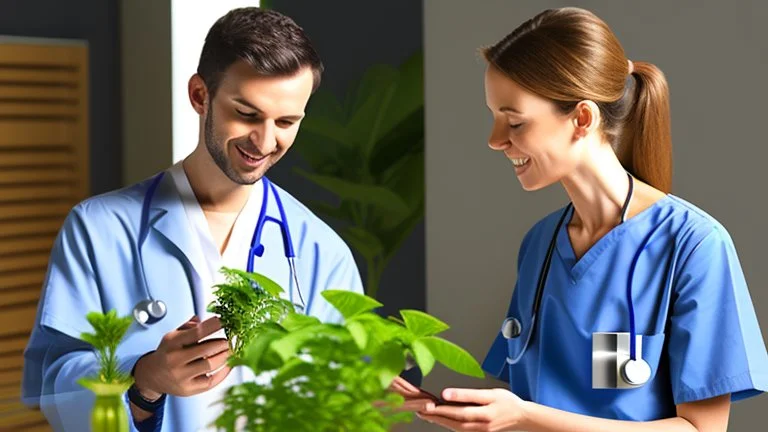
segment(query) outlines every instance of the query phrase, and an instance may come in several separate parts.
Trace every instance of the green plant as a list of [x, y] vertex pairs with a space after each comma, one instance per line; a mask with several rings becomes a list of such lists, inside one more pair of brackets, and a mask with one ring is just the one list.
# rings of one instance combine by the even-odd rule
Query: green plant
[[308, 114], [302, 125], [296, 150], [312, 170], [294, 169], [298, 174], [335, 195], [338, 202], [335, 206], [322, 201], [309, 201], [308, 205], [321, 216], [337, 219], [346, 225], [339, 232], [349, 245], [364, 258], [366, 265], [366, 291], [369, 296], [376, 298], [381, 276], [388, 262], [424, 216], [424, 120], [423, 97], [423, 60], [421, 52], [409, 58], [397, 68], [387, 65], [377, 65], [368, 69], [359, 82], [350, 89], [342, 103], [329, 91], [320, 90], [313, 97], [308, 108]]
[[403, 401], [402, 397], [387, 390], [391, 382], [404, 369], [406, 357], [411, 355], [426, 376], [437, 361], [462, 374], [481, 377], [483, 373], [477, 361], [463, 349], [436, 335], [448, 329], [448, 325], [424, 312], [413, 310], [400, 311], [401, 318], [384, 318], [373, 311], [383, 305], [369, 296], [347, 291], [326, 290], [321, 295], [344, 316], [344, 324], [331, 324], [291, 311], [279, 322], [265, 322], [251, 341], [246, 346], [241, 356], [233, 359], [230, 364], [248, 367], [258, 376], [257, 380], [230, 387], [223, 400], [224, 411], [214, 424], [218, 428], [230, 431], [242, 429], [253, 431], [311, 430], [320, 432], [333, 431], [385, 431], [397, 423], [411, 421], [412, 413], [398, 412], [397, 408]]
[[115, 310], [111, 310], [105, 314], [98, 312], [91, 312], [86, 315], [88, 321], [94, 329], [93, 333], [83, 332], [80, 338], [94, 347], [96, 351], [99, 363], [99, 368], [97, 376], [79, 378], [78, 383], [91, 391], [97, 396], [91, 414], [91, 430], [95, 432], [127, 432], [129, 428], [128, 417], [122, 399], [122, 395], [133, 382], [132, 377], [119, 369], [119, 364], [116, 352], [119, 344], [132, 322], [131, 316], [118, 317]]
[[220, 270], [226, 276], [226, 283], [215, 285], [214, 294], [216, 298], [208, 307], [208, 311], [219, 315], [223, 327], [231, 350], [235, 357], [241, 356], [245, 345], [254, 337], [264, 323], [279, 321], [294, 307], [289, 301], [278, 298], [283, 291], [280, 286], [265, 276], [224, 267]]
[[94, 329], [93, 333], [83, 332], [80, 338], [94, 347], [97, 353], [100, 367], [97, 378], [83, 378], [83, 380], [91, 380], [107, 384], [128, 382], [132, 380], [131, 376], [119, 370], [116, 351], [119, 344], [132, 322], [131, 316], [118, 317], [115, 310], [111, 310], [105, 314], [98, 312], [91, 312], [85, 317]]

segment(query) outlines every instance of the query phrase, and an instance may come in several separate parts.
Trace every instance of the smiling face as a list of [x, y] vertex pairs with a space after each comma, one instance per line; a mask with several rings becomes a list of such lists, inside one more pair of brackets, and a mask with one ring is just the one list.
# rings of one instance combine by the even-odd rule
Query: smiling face
[[[288, 150], [294, 141], [313, 87], [313, 73], [309, 67], [302, 68], [295, 75], [284, 77], [266, 77], [258, 75], [251, 66], [238, 60], [228, 68], [213, 98], [209, 98], [202, 79], [195, 75], [190, 82], [190, 92], [194, 107], [203, 117], [204, 124], [202, 141], [214, 162], [229, 179], [237, 184], [246, 185], [256, 183]], [[210, 103], [201, 104], [204, 100]]]
[[489, 145], [492, 149], [502, 152], [512, 163], [522, 187], [526, 190], [537, 190], [559, 181], [578, 166], [584, 149], [580, 139], [579, 114], [574, 113], [562, 114], [553, 102], [538, 96], [526, 90], [493, 66], [487, 66], [485, 78], [486, 103], [493, 116], [493, 127], [489, 139]]

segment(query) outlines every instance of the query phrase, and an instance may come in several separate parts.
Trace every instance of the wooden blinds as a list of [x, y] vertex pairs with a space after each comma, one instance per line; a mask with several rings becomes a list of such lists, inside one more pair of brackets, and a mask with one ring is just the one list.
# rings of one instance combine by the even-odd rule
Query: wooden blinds
[[88, 125], [88, 72], [87, 49], [85, 45], [32, 40], [23, 42], [12, 38], [0, 38], [0, 430], [50, 430], [40, 412], [24, 407], [19, 400], [24, 350], [32, 326], [52, 243], [70, 207], [89, 195]]

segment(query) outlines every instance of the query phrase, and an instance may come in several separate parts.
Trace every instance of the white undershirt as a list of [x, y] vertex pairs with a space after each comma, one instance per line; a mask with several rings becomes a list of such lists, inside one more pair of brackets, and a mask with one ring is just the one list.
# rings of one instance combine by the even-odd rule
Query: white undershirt
[[[195, 252], [202, 254], [207, 268], [196, 269], [203, 282], [202, 288], [205, 309], [214, 299], [213, 286], [225, 281], [225, 276], [219, 272], [222, 266], [246, 271], [247, 260], [251, 239], [257, 223], [263, 198], [262, 179], [253, 185], [249, 198], [235, 220], [230, 236], [223, 253], [219, 253], [218, 246], [213, 237], [205, 215], [192, 189], [181, 162], [178, 162], [169, 169], [175, 185], [181, 197], [189, 225], [197, 240], [194, 244], [199, 249]], [[205, 393], [211, 404], [222, 399], [227, 388], [253, 378], [253, 374], [244, 368], [238, 366], [215, 388]], [[205, 411], [206, 425], [212, 422], [222, 413], [222, 405], [216, 404]], [[206, 311], [200, 319], [204, 320], [214, 315]], [[224, 337], [223, 331], [215, 333], [216, 337]]]

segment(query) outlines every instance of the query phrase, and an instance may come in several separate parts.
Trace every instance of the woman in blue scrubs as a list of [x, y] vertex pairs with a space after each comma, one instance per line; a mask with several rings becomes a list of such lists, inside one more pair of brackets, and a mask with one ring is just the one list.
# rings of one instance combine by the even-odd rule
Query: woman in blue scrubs
[[731, 403], [768, 390], [768, 357], [734, 245], [726, 229], [708, 214], [671, 193], [671, 140], [668, 89], [663, 73], [650, 63], [629, 61], [614, 34], [601, 19], [579, 8], [544, 11], [483, 52], [488, 64], [485, 76], [486, 100], [494, 121], [488, 145], [510, 159], [522, 187], [530, 192], [560, 182], [572, 202], [540, 220], [525, 236], [518, 255], [518, 278], [506, 319], [483, 364], [485, 371], [509, 383], [509, 389], [446, 389], [442, 396], [450, 401], [475, 403], [480, 406], [430, 405], [418, 416], [456, 431], [726, 431]]

